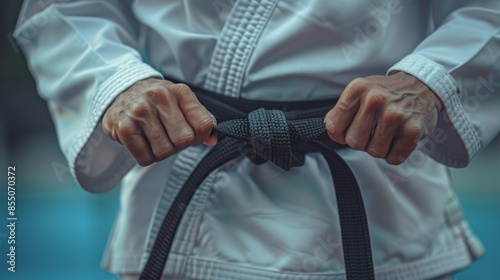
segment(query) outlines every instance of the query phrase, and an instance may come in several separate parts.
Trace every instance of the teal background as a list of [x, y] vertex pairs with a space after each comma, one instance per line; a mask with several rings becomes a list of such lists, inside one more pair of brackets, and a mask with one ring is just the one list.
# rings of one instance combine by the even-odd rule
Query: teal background
[[[21, 1], [1, 1], [0, 6], [0, 64], [0, 166], [4, 171], [0, 171], [0, 279], [80, 279], [111, 280], [120, 278], [100, 268], [101, 257], [119, 207], [118, 188], [110, 192], [98, 195], [87, 193], [77, 186], [67, 169], [66, 163], [57, 145], [54, 129], [45, 102], [38, 97], [33, 80], [26, 68], [24, 58], [10, 39]], [[500, 279], [500, 139], [498, 138], [475, 159], [467, 169], [452, 170], [455, 187], [463, 204], [466, 216], [472, 228], [484, 243], [487, 249], [487, 255], [465, 270], [455, 275], [454, 279]], [[8, 165], [15, 165], [17, 176], [16, 215], [18, 219], [16, 226], [16, 273], [7, 272], [7, 209], [6, 171]]]

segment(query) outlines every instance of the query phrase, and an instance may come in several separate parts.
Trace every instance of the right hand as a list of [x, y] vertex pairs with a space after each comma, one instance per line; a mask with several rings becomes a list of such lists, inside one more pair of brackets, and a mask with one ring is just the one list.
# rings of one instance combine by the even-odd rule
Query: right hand
[[212, 146], [217, 143], [216, 135], [209, 136], [216, 119], [198, 100], [189, 87], [183, 84], [175, 84], [169, 81], [150, 78], [136, 83], [118, 96], [104, 114], [102, 121], [104, 131], [109, 137], [125, 146], [140, 166], [146, 166], [166, 158], [188, 145], [197, 145], [201, 143]]

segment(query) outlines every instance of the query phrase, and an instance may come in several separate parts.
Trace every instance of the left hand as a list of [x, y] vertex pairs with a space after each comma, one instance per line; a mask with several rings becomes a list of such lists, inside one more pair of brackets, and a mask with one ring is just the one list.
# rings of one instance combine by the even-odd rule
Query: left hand
[[404, 162], [417, 146], [418, 141], [428, 136], [434, 129], [436, 125], [438, 112], [442, 111], [443, 105], [440, 99], [423, 83], [416, 78], [404, 72], [399, 72], [389, 76], [372, 76], [356, 79], [348, 84], [334, 108], [328, 112], [325, 118], [325, 124], [329, 135], [332, 140], [341, 144], [346, 144], [354, 149], [365, 151], [374, 157], [383, 158], [390, 164], [400, 164]]

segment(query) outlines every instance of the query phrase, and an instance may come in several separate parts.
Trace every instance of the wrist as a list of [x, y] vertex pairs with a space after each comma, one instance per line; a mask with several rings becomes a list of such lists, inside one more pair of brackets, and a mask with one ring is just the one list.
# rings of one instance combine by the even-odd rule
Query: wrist
[[433, 104], [439, 114], [443, 110], [444, 106], [443, 103], [439, 97], [434, 91], [418, 78], [414, 76], [413, 75], [403, 71], [394, 71], [389, 75], [393, 75], [397, 74], [405, 76], [408, 78], [413, 80], [412, 83], [418, 84], [417, 88], [421, 87], [423, 91], [433, 100]]
[[439, 113], [443, 110], [444, 106], [443, 103], [439, 97], [431, 90], [429, 90], [429, 92], [432, 99], [433, 97], [435, 107], [438, 113]]

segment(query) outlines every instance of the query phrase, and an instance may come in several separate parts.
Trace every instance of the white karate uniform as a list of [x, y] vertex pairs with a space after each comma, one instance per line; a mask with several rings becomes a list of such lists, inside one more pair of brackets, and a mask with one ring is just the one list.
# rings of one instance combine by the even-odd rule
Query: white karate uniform
[[[126, 150], [103, 133], [100, 120], [113, 99], [137, 81], [151, 77], [176, 79], [228, 96], [250, 99], [276, 100], [311, 100], [337, 97], [353, 78], [404, 71], [417, 77], [439, 96], [445, 106], [434, 132], [402, 165], [394, 166], [360, 151], [345, 150], [339, 151], [356, 175], [365, 202], [377, 279], [426, 279], [448, 274], [466, 267], [485, 251], [464, 220], [448, 174], [448, 167], [464, 167], [500, 131], [500, 1], [358, 0], [343, 1], [215, 0], [159, 1], [155, 0], [111, 1], [25, 1], [15, 35], [25, 54], [41, 95], [48, 102], [56, 127], [61, 147], [76, 178], [83, 188], [92, 192], [104, 192], [122, 182], [120, 211], [103, 262], [104, 267], [114, 273], [137, 274], [146, 260], [163, 218], [177, 192], [203, 154], [211, 148], [203, 146], [188, 147], [174, 156], [145, 168], [138, 166]], [[345, 279], [345, 274], [335, 192], [326, 162], [320, 154], [307, 154], [305, 165], [285, 172], [271, 163], [256, 166], [243, 156], [221, 167], [206, 179], [189, 206], [176, 235], [165, 273], [185, 279]]]

